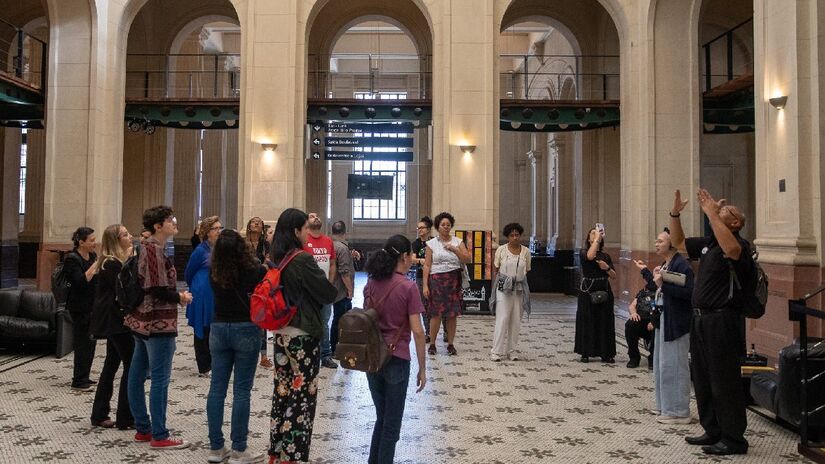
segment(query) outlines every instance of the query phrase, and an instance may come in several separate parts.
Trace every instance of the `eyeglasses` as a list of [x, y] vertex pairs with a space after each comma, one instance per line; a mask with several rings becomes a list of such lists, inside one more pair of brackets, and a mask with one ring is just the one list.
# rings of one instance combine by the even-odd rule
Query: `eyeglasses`
[[220, 231], [224, 230], [224, 227], [222, 226], [214, 226], [209, 229], [211, 231], [220, 230]]
[[425, 226], [424, 226], [420, 226], [416, 228], [419, 230], [426, 230], [430, 228]]

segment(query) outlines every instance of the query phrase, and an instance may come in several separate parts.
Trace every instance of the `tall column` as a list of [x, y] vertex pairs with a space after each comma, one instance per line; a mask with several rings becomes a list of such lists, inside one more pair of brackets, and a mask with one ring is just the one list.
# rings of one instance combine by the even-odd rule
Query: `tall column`
[[[794, 326], [787, 320], [786, 299], [799, 297], [822, 283], [822, 181], [823, 165], [821, 161], [824, 146], [821, 115], [825, 105], [825, 79], [820, 70], [825, 45], [821, 36], [825, 30], [825, 10], [816, 0], [803, 0], [789, 4], [764, 0], [754, 1], [756, 164], [756, 243], [770, 280], [770, 296], [767, 311], [763, 318], [748, 323], [750, 336], [763, 342], [766, 352], [772, 352], [790, 342], [794, 333]], [[788, 97], [785, 107], [780, 110], [770, 106], [768, 99], [784, 95]], [[825, 331], [820, 320], [811, 320], [811, 334], [821, 334]], [[821, 297], [808, 303], [823, 308]]]
[[[249, 10], [243, 36], [242, 102], [243, 120], [241, 125], [239, 190], [239, 223], [254, 215], [270, 219], [277, 218], [286, 207], [304, 207], [304, 171], [303, 134], [305, 123], [305, 18], [311, 3], [294, 0], [256, 1], [246, 5]], [[260, 143], [277, 143], [276, 152], [264, 152]]]
[[172, 203], [171, 205], [177, 218], [179, 233], [176, 240], [184, 242], [191, 236], [198, 218], [196, 209], [197, 205], [197, 152], [200, 148], [200, 135], [199, 130], [174, 129], [174, 178]]
[[14, 128], [1, 128], [2, 137], [3, 159], [0, 165], [0, 216], [2, 223], [0, 230], [0, 287], [17, 287], [18, 269], [19, 195], [19, 185], [21, 138], [21, 130]]
[[29, 129], [26, 136], [27, 144], [26, 179], [24, 226], [20, 234], [20, 242], [40, 242], [42, 237], [43, 225], [44, 180], [45, 160], [45, 140], [46, 131], [42, 129]]
[[[435, 34], [434, 102], [433, 211], [450, 211], [456, 218], [459, 227], [469, 229], [498, 229], [497, 206], [498, 200], [495, 190], [495, 172], [498, 168], [498, 126], [497, 101], [499, 96], [494, 42], [494, 4], [492, 0], [454, 0], [444, 5], [442, 34]], [[458, 145], [476, 145], [474, 154], [462, 154]]]

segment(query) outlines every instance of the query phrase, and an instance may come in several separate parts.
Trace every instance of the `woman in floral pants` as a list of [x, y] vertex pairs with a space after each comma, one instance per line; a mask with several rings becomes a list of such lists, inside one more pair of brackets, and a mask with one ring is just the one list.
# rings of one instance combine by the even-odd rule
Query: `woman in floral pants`
[[320, 343], [324, 328], [321, 320], [321, 309], [323, 305], [332, 303], [338, 293], [310, 254], [301, 251], [307, 241], [307, 214], [302, 211], [290, 208], [283, 212], [277, 222], [270, 256], [272, 263], [281, 263], [284, 258], [297, 252], [287, 266], [282, 269], [281, 280], [289, 303], [297, 305], [297, 312], [287, 326], [275, 331], [274, 357], [275, 363], [274, 386], [271, 415], [269, 460], [270, 464], [278, 463], [307, 462], [309, 457], [317, 394], [317, 376], [320, 365]]

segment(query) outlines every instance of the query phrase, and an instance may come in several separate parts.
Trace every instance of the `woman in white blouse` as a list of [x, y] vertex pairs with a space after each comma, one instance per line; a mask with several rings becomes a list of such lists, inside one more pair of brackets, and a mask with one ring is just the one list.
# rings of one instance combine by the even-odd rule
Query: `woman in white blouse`
[[497, 270], [497, 276], [494, 282], [494, 287], [489, 304], [492, 311], [495, 311], [496, 319], [491, 357], [492, 361], [498, 362], [507, 357], [513, 361], [519, 360], [517, 349], [522, 312], [530, 313], [529, 289], [527, 284], [526, 275], [531, 269], [531, 256], [528, 248], [521, 244], [521, 238], [524, 229], [519, 223], [510, 223], [505, 226], [503, 232], [508, 241], [507, 245], [499, 247], [496, 251], [494, 259], [494, 265]]
[[457, 326], [457, 317], [461, 315], [462, 307], [462, 272], [466, 272], [466, 263], [471, 261], [471, 255], [462, 241], [450, 233], [454, 225], [454, 217], [445, 211], [436, 216], [434, 222], [437, 227], [438, 234], [427, 242], [423, 279], [423, 293], [428, 302], [427, 309], [430, 320], [430, 329], [431, 343], [427, 352], [433, 356], [437, 352], [435, 344], [442, 318], [446, 318], [447, 324], [447, 354], [452, 355], [458, 354], [453, 344]]

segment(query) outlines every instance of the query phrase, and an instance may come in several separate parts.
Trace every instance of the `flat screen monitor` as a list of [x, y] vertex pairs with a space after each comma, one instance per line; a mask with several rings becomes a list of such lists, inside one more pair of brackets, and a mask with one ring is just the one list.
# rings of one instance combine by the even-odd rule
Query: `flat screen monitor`
[[376, 176], [368, 175], [348, 174], [348, 182], [347, 199], [370, 199], [391, 200], [393, 197], [393, 176]]

